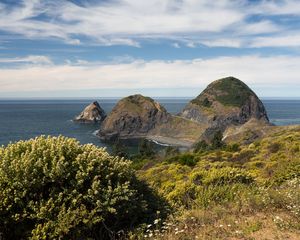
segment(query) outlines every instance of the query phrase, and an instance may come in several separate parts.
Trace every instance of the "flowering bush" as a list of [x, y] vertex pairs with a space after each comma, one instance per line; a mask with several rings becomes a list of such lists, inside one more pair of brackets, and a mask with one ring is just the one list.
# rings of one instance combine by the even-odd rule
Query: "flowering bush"
[[130, 167], [130, 162], [121, 158], [110, 156], [105, 150], [90, 144], [81, 146], [76, 140], [63, 137], [42, 137], [26, 141], [22, 141], [0, 148], [0, 233], [4, 238], [11, 239], [31, 238], [36, 239], [53, 239], [64, 238], [71, 239], [84, 237], [97, 239], [111, 238], [113, 234], [119, 230], [124, 229], [137, 223], [145, 216], [150, 216], [152, 206], [145, 199], [153, 200], [146, 188], [137, 181]]

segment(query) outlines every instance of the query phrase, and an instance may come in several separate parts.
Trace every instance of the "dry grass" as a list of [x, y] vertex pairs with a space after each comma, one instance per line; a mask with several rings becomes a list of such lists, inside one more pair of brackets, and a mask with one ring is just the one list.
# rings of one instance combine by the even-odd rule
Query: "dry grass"
[[284, 212], [274, 212], [270, 211], [258, 212], [239, 212], [233, 209], [229, 209], [222, 207], [218, 207], [210, 210], [201, 210], [199, 209], [187, 211], [184, 215], [180, 217], [161, 224], [162, 226], [156, 228], [154, 223], [140, 239], [174, 240], [203, 239], [207, 240], [226, 239], [243, 239], [247, 240], [258, 239], [270, 240], [277, 239], [287, 239], [296, 240], [300, 239], [300, 225], [297, 219], [296, 219]]

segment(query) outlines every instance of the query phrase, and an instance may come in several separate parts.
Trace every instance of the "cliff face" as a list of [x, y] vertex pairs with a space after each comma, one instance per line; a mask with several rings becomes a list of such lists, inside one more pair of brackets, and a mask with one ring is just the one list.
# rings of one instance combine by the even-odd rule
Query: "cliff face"
[[157, 126], [164, 123], [168, 122], [171, 116], [165, 109], [165, 108], [151, 98], [145, 97], [141, 95], [134, 95], [121, 99], [116, 105], [111, 112], [104, 121], [101, 126], [99, 133], [100, 138], [107, 140], [112, 140], [117, 137], [121, 138], [140, 137], [144, 137], [152, 130]]
[[225, 131], [228, 126], [235, 125], [241, 125], [247, 123], [250, 119], [254, 119], [263, 124], [268, 124], [269, 120], [263, 104], [253, 91], [243, 82], [233, 77], [227, 77], [213, 82], [197, 97], [188, 103], [186, 107], [181, 111], [180, 116], [209, 126], [203, 136], [208, 138], [217, 130]]
[[95, 101], [86, 107], [74, 120], [75, 122], [88, 123], [101, 122], [105, 119], [106, 115], [105, 111], [103, 110], [97, 101]]
[[103, 122], [98, 134], [102, 140], [113, 140], [117, 138], [134, 138], [145, 137], [156, 141], [161, 140], [165, 142], [175, 143], [189, 145], [201, 139], [210, 141], [215, 132], [221, 130], [227, 138], [232, 138], [235, 133], [234, 129], [238, 128], [240, 136], [251, 128], [256, 129], [254, 137], [251, 137], [250, 141], [257, 135], [256, 132], [264, 126], [269, 127], [269, 122], [266, 111], [262, 103], [253, 91], [245, 84], [241, 81], [233, 77], [229, 77], [212, 82], [197, 98], [191, 100], [178, 116], [173, 116], [166, 111], [165, 108], [151, 98], [140, 95], [133, 95], [120, 100]]

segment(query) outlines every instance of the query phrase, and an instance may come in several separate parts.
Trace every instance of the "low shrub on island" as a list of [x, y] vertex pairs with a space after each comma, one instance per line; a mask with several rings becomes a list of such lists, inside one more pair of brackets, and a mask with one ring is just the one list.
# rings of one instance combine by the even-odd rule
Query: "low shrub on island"
[[61, 137], [42, 137], [26, 141], [22, 141], [0, 148], [0, 234], [5, 239], [22, 239], [26, 238], [37, 239], [98, 239], [113, 238], [119, 230], [125, 230], [139, 223], [145, 222], [155, 215], [157, 208], [157, 199], [145, 185], [136, 179], [131, 167], [131, 162], [122, 158], [111, 156], [103, 149], [90, 144], [81, 146], [77, 140]]

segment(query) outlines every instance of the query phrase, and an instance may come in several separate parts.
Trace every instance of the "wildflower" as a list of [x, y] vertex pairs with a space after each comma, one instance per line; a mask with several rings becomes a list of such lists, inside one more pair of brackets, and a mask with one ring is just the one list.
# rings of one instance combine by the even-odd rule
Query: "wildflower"
[[152, 224], [150, 224], [146, 226], [148, 227], [146, 228], [150, 228], [152, 225]]
[[160, 220], [161, 219], [155, 219], [154, 222], [154, 224], [158, 224]]

